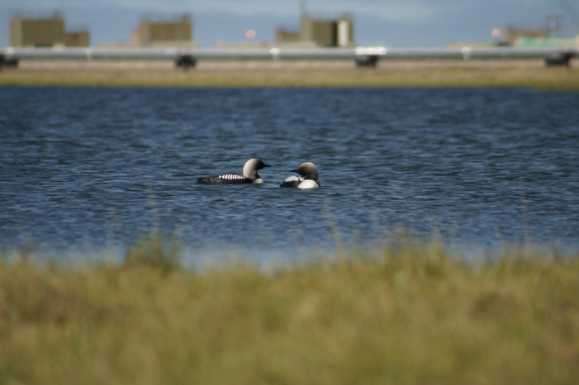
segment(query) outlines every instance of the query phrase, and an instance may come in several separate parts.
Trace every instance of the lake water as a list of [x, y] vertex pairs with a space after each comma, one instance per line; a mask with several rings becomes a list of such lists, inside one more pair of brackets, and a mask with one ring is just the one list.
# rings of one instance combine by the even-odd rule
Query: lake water
[[[338, 243], [361, 245], [378, 243], [400, 226], [418, 235], [440, 234], [449, 242], [467, 248], [483, 248], [522, 240], [575, 247], [579, 244], [579, 93], [547, 92], [522, 89], [317, 89], [214, 89], [0, 88], [0, 247], [10, 250], [30, 243], [40, 250], [103, 249], [114, 245], [121, 248], [154, 229], [179, 236], [192, 252], [219, 254], [226, 249], [266, 259], [268, 254], [288, 257], [308, 250], [329, 248]], [[259, 156], [274, 167], [262, 171], [265, 182], [262, 186], [197, 186], [197, 176], [240, 171], [245, 159]], [[300, 162], [308, 160], [318, 164], [322, 188], [308, 192], [281, 189], [277, 186]]]

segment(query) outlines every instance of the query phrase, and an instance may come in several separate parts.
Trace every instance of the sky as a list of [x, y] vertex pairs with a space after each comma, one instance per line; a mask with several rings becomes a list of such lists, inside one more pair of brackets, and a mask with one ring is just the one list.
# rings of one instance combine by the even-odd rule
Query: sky
[[[310, 14], [331, 17], [347, 12], [353, 14], [355, 22], [355, 40], [358, 45], [382, 45], [396, 47], [423, 47], [444, 46], [456, 42], [487, 42], [491, 40], [490, 32], [493, 27], [511, 25], [530, 27], [544, 26], [546, 16], [560, 16], [562, 28], [559, 35], [574, 36], [579, 34], [579, 0], [306, 0], [305, 7]], [[210, 47], [221, 41], [234, 43], [244, 41], [244, 31], [251, 29], [256, 30], [256, 41], [272, 41], [275, 29], [278, 25], [297, 29], [300, 5], [300, 1], [249, 0], [110, 0], [0, 0], [0, 46], [7, 46], [9, 41], [9, 21], [11, 16], [17, 13], [44, 15], [56, 10], [63, 12], [69, 28], [85, 27], [91, 31], [93, 45], [126, 42], [142, 16], [168, 17], [185, 12], [192, 14], [194, 23], [194, 38], [201, 46]]]

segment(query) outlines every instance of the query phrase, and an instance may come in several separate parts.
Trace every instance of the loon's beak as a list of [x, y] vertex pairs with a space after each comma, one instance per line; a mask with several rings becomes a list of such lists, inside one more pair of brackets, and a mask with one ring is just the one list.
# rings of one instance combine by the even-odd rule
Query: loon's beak
[[292, 169], [292, 170], [289, 171], [291, 172], [298, 173], [300, 172], [296, 169]]
[[271, 165], [264, 163], [263, 163], [262, 167], [264, 168], [271, 167]]

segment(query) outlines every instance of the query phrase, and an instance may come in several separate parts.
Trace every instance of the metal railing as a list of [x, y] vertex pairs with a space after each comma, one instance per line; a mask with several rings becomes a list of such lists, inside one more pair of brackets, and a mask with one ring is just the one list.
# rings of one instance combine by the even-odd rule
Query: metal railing
[[209, 60], [215, 61], [258, 60], [262, 61], [293, 60], [351, 60], [362, 66], [375, 66], [379, 61], [394, 60], [429, 60], [433, 59], [452, 60], [494, 60], [537, 59], [554, 62], [558, 60], [567, 65], [572, 58], [579, 57], [579, 48], [523, 48], [507, 47], [477, 48], [466, 46], [459, 48], [397, 48], [375, 47], [337, 48], [259, 48], [237, 49], [203, 48], [31, 48], [0, 48], [0, 62], [32, 60], [172, 60], [178, 65], [193, 67], [199, 61]]

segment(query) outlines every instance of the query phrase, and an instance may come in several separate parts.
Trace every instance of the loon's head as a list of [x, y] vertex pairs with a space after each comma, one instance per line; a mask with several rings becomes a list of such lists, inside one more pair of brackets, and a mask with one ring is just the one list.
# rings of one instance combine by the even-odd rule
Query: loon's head
[[297, 173], [305, 179], [303, 180], [313, 180], [319, 183], [319, 178], [317, 169], [314, 163], [310, 162], [304, 162], [299, 165], [297, 169], [291, 171]]
[[243, 176], [255, 180], [260, 177], [257, 171], [270, 166], [264, 162], [260, 159], [253, 158], [246, 161], [243, 167]]

